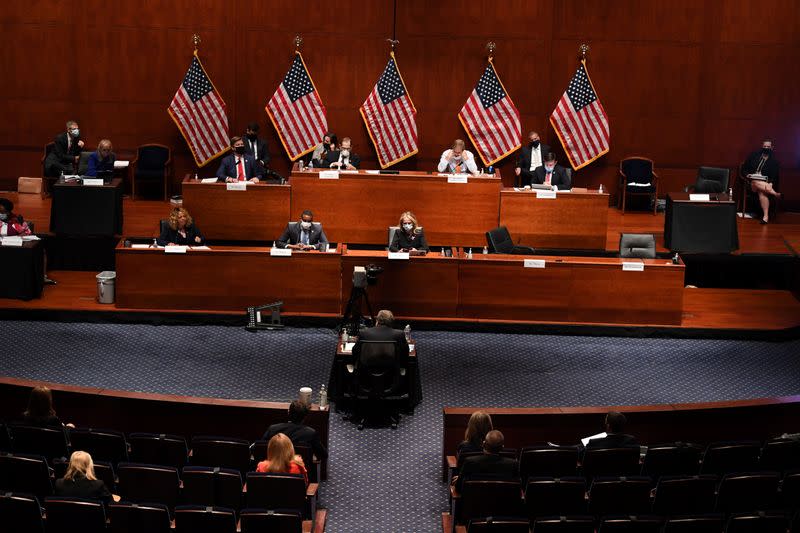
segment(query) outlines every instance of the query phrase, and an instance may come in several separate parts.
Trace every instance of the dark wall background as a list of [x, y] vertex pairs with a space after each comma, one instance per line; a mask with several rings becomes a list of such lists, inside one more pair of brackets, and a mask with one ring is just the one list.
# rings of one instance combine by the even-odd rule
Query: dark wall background
[[[699, 164], [733, 167], [767, 135], [774, 137], [787, 207], [800, 207], [800, 107], [797, 102], [799, 82], [800, 24], [795, 0], [482, 0], [454, 1], [396, 0], [397, 59], [419, 113], [420, 153], [396, 167], [430, 169], [454, 137], [467, 138], [456, 115], [485, 66], [485, 42], [497, 42], [495, 63], [502, 80], [522, 114], [523, 132], [537, 128], [546, 142], [561, 149], [547, 119], [577, 66], [577, 48], [582, 41], [591, 45], [587, 67], [611, 121], [611, 153], [578, 173], [575, 184], [616, 190], [618, 160], [634, 154], [652, 157], [663, 180], [662, 193], [692, 182]], [[271, 1], [162, 0], [109, 2], [52, 0], [7, 2], [0, 14], [0, 64], [3, 74], [0, 96], [0, 188], [13, 188], [18, 175], [40, 175], [42, 146], [63, 129], [66, 118], [76, 118], [90, 147], [107, 136], [121, 156], [143, 143], [156, 142], [173, 146], [176, 176], [195, 171], [189, 150], [165, 110], [190, 62], [192, 32], [201, 34], [200, 59], [227, 103], [232, 132], [242, 132], [247, 121], [258, 120], [269, 142], [275, 169], [285, 174], [290, 164], [263, 108], [290, 65], [295, 33], [304, 36], [303, 54], [327, 109], [329, 125], [339, 136], [350, 135], [367, 168], [376, 168], [375, 154], [358, 111], [385, 64], [393, 25], [393, 0]], [[509, 180], [512, 166], [510, 159], [500, 165]], [[199, 173], [215, 172], [214, 162]]]

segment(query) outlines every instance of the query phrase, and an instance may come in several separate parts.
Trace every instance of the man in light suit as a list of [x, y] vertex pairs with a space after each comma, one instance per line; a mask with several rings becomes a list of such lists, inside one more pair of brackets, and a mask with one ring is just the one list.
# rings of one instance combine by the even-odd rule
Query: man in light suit
[[246, 154], [246, 149], [242, 137], [237, 136], [230, 138], [230, 145], [233, 153], [223, 158], [216, 174], [219, 181], [230, 182], [245, 181], [253, 183], [258, 183], [263, 176], [264, 170], [262, 166], [256, 162], [253, 156]]
[[313, 213], [309, 210], [304, 210], [299, 223], [289, 223], [284, 231], [276, 243], [278, 247], [302, 250], [308, 250], [319, 249], [321, 243], [329, 243], [320, 223], [313, 224]]
[[568, 176], [565, 168], [557, 164], [556, 158], [554, 152], [548, 152], [544, 157], [544, 166], [536, 168], [533, 178], [533, 183], [540, 184], [548, 184], [558, 188], [560, 190], [569, 190], [571, 187], [571, 181]]
[[533, 176], [536, 168], [543, 166], [544, 162], [544, 156], [551, 151], [550, 146], [545, 144], [541, 143], [539, 134], [535, 131], [531, 131], [528, 136], [529, 140], [529, 144], [521, 149], [515, 170], [515, 174], [520, 177], [520, 186], [529, 185], [533, 182]]
[[244, 143], [246, 150], [246, 154], [253, 156], [256, 161], [264, 168], [267, 169], [270, 159], [267, 143], [263, 138], [258, 137], [259, 127], [258, 123], [254, 122], [247, 125], [246, 131], [244, 139]]

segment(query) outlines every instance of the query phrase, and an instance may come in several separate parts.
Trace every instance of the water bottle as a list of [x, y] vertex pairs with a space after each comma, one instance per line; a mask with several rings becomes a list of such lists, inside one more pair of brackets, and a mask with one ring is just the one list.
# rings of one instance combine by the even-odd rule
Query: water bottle
[[349, 341], [349, 335], [347, 329], [344, 329], [342, 333], [342, 340], [345, 344], [346, 343]]
[[308, 164], [307, 168], [309, 171], [313, 169], [314, 165], [313, 164], [313, 159], [311, 159]]
[[328, 405], [328, 395], [326, 385], [322, 383], [319, 393], [319, 409], [326, 409]]
[[276, 245], [276, 241], [273, 241], [272, 246], [272, 248], [276, 248], [277, 247]]
[[488, 174], [490, 175], [494, 175], [495, 171], [493, 165], [490, 165], [487, 170]]
[[197, 181], [198, 179], [198, 175], [196, 172], [194, 175], [194, 180]]
[[487, 246], [484, 246], [482, 252], [483, 255], [488, 255], [489, 251]]
[[469, 248], [467, 254], [467, 259], [472, 259], [473, 256], [471, 248]]
[[407, 324], [404, 329], [404, 333], [406, 341], [409, 342], [410, 340], [410, 336], [411, 328], [410, 324]]
[[603, 192], [603, 186], [601, 183], [599, 186], [598, 192], [599, 194], [603, 194], [604, 190]]
[[154, 238], [152, 243], [150, 247], [153, 248], [157, 248], [158, 246], [157, 240], [158, 239]]
[[62, 170], [59, 177], [59, 183], [64, 183], [65, 181], [64, 173], [63, 170]]
[[729, 200], [732, 200], [733, 198], [733, 189], [731, 188], [729, 188], [728, 194]]
[[298, 170], [302, 172], [304, 169], [304, 163], [302, 159], [300, 159], [298, 163]]

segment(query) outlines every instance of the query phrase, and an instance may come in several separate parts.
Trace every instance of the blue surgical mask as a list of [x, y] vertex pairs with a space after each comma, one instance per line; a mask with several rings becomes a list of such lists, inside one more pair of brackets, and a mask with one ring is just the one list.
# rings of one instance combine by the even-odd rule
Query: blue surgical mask
[[8, 214], [6, 213], [0, 213], [0, 221], [6, 221], [8, 218]]
[[80, 131], [78, 128], [74, 128], [70, 130], [71, 135], [74, 137], [78, 137], [80, 133]]
[[548, 173], [552, 173], [554, 170], [554, 166], [552, 166], [546, 165], [545, 168]]
[[409, 223], [407, 223], [402, 226], [405, 231], [411, 231], [413, 228], [413, 224]]

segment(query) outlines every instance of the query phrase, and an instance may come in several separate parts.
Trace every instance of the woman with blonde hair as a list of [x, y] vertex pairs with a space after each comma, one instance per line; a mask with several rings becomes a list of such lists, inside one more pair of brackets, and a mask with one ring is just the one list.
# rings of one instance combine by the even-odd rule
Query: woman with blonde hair
[[389, 248], [391, 252], [406, 251], [413, 255], [424, 255], [429, 249], [423, 230], [419, 225], [415, 216], [412, 211], [407, 211], [401, 214], [399, 221], [399, 230], [395, 232]]
[[159, 239], [156, 240], [160, 246], [173, 245], [202, 245], [205, 241], [203, 236], [194, 224], [193, 219], [187, 210], [182, 207], [176, 207], [171, 212], [169, 217], [167, 226], [162, 229]]
[[86, 176], [98, 176], [98, 174], [106, 174], [110, 177], [113, 172], [115, 160], [115, 156], [110, 139], [102, 139], [99, 143], [96, 151], [89, 155]]
[[307, 471], [301, 457], [296, 454], [292, 443], [288, 436], [282, 433], [278, 433], [269, 440], [267, 452], [267, 459], [258, 463], [257, 468], [257, 472], [270, 472], [281, 473], [302, 474], [304, 478], [306, 485], [308, 485], [308, 478]]
[[485, 437], [488, 432], [493, 430], [493, 425], [490, 415], [484, 411], [479, 410], [472, 413], [465, 432], [464, 440], [458, 445], [457, 454], [465, 452], [483, 452], [483, 444]]
[[76, 451], [71, 454], [69, 465], [63, 478], [55, 481], [55, 494], [59, 496], [67, 496], [96, 499], [108, 504], [112, 499], [112, 495], [103, 481], [96, 478], [92, 459], [89, 453], [82, 451]]

